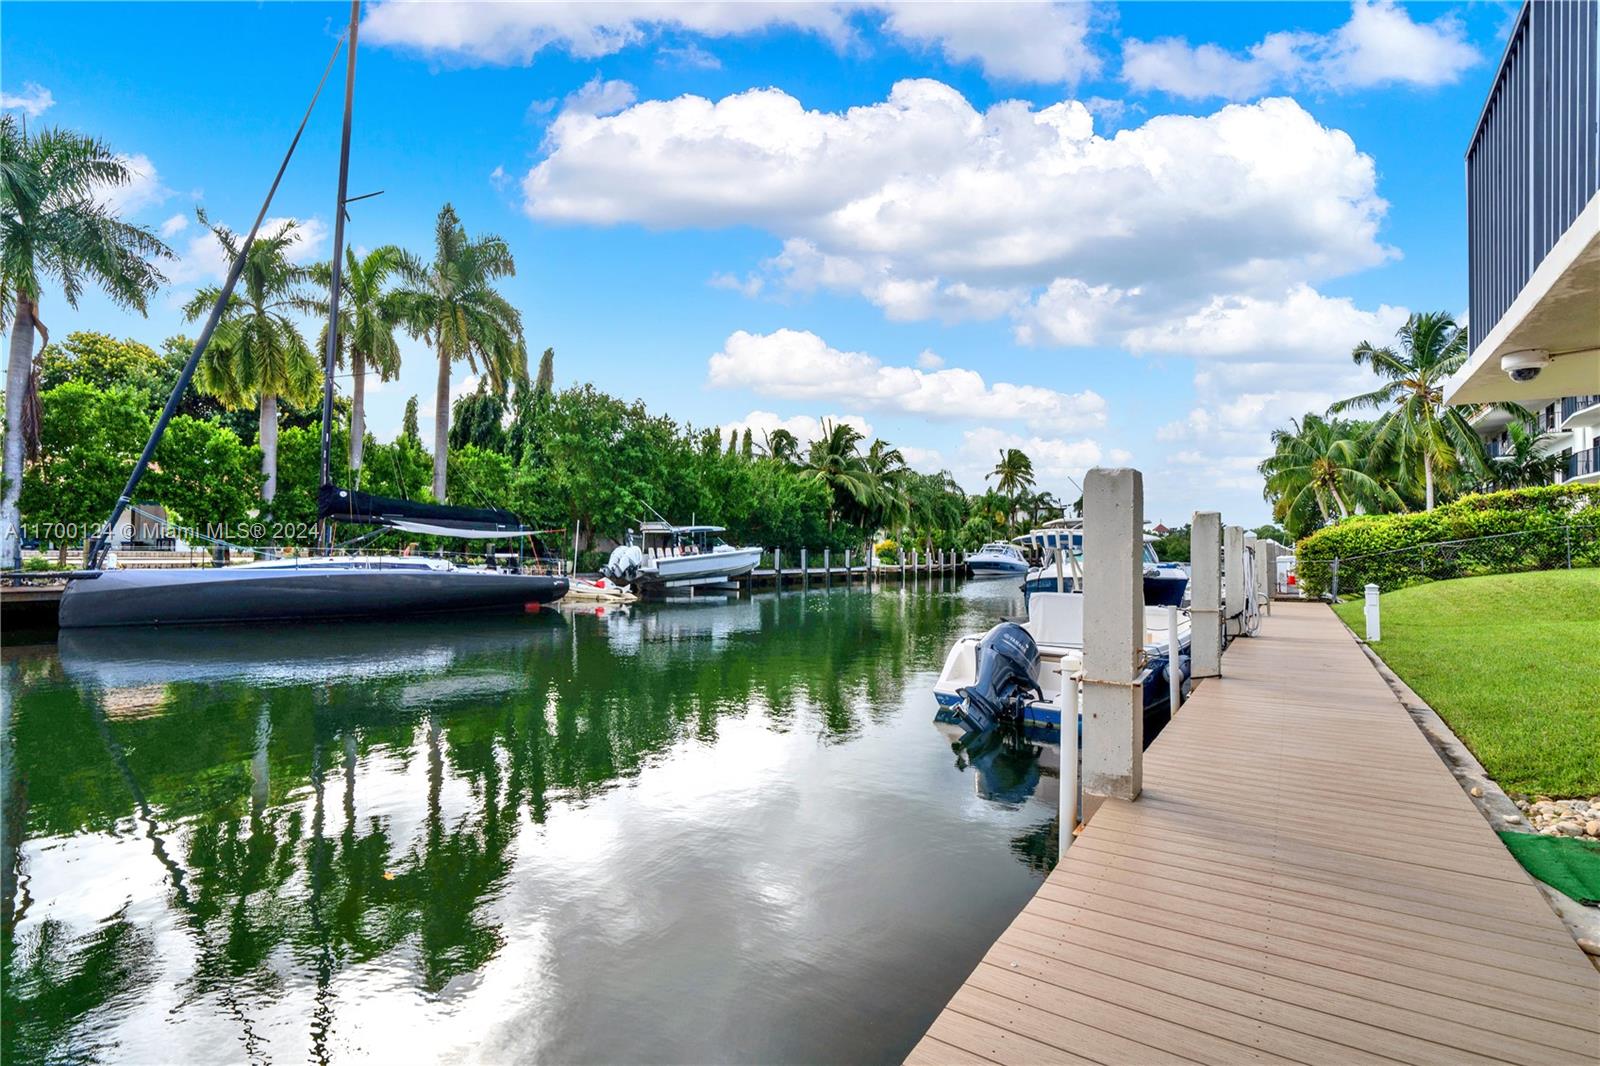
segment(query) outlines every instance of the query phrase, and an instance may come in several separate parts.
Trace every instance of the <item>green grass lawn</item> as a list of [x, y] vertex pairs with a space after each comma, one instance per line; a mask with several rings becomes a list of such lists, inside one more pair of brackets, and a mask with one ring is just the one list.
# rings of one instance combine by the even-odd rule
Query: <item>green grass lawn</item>
[[[1554, 798], [1600, 795], [1600, 568], [1474, 577], [1415, 586], [1380, 596], [1383, 638], [1373, 649], [1447, 722], [1504, 790]], [[1364, 635], [1363, 603], [1355, 598], [1334, 608], [1357, 635]]]

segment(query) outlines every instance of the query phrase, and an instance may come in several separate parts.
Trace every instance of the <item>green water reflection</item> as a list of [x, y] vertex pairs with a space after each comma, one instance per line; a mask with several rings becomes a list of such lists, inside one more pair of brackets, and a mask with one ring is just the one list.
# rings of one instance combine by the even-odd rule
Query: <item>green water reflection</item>
[[952, 637], [1016, 608], [1009, 585], [770, 594], [735, 602], [410, 623], [218, 630], [63, 634], [58, 646], [8, 648], [4, 663], [4, 1056], [6, 1061], [439, 1059], [598, 1061], [892, 1060], [901, 1057], [1052, 862], [1054, 783], [1026, 754], [986, 768], [960, 767], [931, 723], [931, 680]]

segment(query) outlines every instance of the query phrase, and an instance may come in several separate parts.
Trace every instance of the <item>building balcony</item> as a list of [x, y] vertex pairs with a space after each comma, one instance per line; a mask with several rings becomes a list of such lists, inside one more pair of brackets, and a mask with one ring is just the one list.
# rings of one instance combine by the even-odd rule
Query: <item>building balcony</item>
[[1600, 442], [1596, 442], [1588, 448], [1574, 453], [1568, 457], [1563, 482], [1574, 482], [1587, 483], [1600, 482]]
[[[1476, 403], [1600, 392], [1600, 123], [1600, 0], [1574, 0], [1562, 3], [1526, 2], [1518, 15], [1467, 152], [1469, 324], [1470, 360], [1445, 390], [1448, 403]], [[1548, 365], [1532, 380], [1512, 382], [1500, 365], [1503, 355], [1528, 350], [1549, 353]]]
[[1591, 395], [1566, 397], [1562, 400], [1558, 429], [1565, 431], [1588, 427], [1600, 427], [1600, 393]]

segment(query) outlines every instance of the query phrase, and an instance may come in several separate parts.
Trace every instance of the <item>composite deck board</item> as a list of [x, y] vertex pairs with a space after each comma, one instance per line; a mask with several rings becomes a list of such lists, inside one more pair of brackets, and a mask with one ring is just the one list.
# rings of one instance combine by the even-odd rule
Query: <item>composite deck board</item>
[[907, 1060], [913, 1062], [1213, 1062], [1600, 1063], [1600, 977], [1343, 626], [1320, 604], [1278, 603], [1258, 637], [1234, 642], [1223, 660], [1224, 677], [1206, 680], [1144, 756], [1144, 793], [1136, 802], [1106, 801], [1035, 896], [984, 956]]

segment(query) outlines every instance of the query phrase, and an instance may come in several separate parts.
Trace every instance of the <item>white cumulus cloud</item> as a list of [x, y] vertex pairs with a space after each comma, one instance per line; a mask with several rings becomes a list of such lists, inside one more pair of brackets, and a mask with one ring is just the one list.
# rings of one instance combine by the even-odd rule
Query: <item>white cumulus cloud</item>
[[1208, 43], [1192, 46], [1185, 39], [1169, 37], [1150, 41], [1127, 39], [1123, 46], [1123, 79], [1137, 90], [1160, 91], [1191, 99], [1247, 99], [1275, 90], [1346, 91], [1398, 84], [1424, 88], [1453, 83], [1482, 57], [1467, 40], [1465, 28], [1453, 14], [1446, 13], [1426, 22], [1415, 22], [1404, 8], [1391, 0], [1355, 0], [1349, 21], [1327, 34], [1293, 31], [1274, 32], [1238, 54]]
[[0, 92], [0, 109], [11, 110], [19, 110], [31, 118], [37, 117], [53, 106], [55, 102], [51, 91], [37, 83], [25, 82], [21, 93]]
[[188, 216], [180, 212], [169, 217], [163, 221], [159, 228], [159, 233], [163, 239], [170, 239], [187, 229], [189, 222]]
[[119, 185], [104, 186], [98, 198], [110, 211], [120, 217], [134, 216], [145, 209], [163, 203], [171, 197], [173, 191], [164, 184], [154, 163], [145, 154], [117, 155], [118, 160], [128, 172], [129, 181]]
[[[1012, 81], [1067, 82], [1098, 72], [1101, 63], [1087, 41], [1091, 8], [1087, 3], [899, 2], [892, 0], [843, 0], [831, 3], [677, 3], [664, 0], [616, 0], [609, 2], [486, 3], [463, 0], [417, 3], [391, 0], [370, 7], [362, 32], [371, 41], [467, 62], [527, 65], [542, 49], [558, 49], [580, 59], [596, 58], [653, 42], [664, 32], [720, 38], [788, 29], [817, 35], [839, 47], [863, 47], [856, 21], [872, 22], [890, 40], [915, 49], [935, 48], [953, 63], [975, 63], [989, 76]], [[693, 42], [659, 47], [663, 60], [712, 70], [720, 63]]]
[[1090, 390], [1070, 394], [1039, 386], [986, 381], [977, 371], [959, 368], [928, 369], [888, 365], [867, 354], [837, 350], [814, 333], [782, 328], [768, 335], [737, 331], [728, 337], [722, 350], [710, 357], [708, 384], [723, 388], [746, 388], [761, 395], [791, 399], [849, 401], [867, 408], [943, 419], [956, 418], [1021, 420], [1067, 432], [1105, 425], [1107, 418], [1106, 400]]
[[967, 492], [979, 492], [993, 484], [987, 479], [1003, 451], [1012, 448], [1021, 449], [1031, 460], [1038, 489], [1051, 492], [1069, 502], [1078, 496], [1074, 483], [1081, 484], [1086, 470], [1101, 463], [1105, 452], [1097, 441], [1087, 438], [1073, 440], [1052, 436], [1016, 434], [990, 426], [964, 432], [953, 472]]
[[[213, 234], [208, 230], [191, 236], [183, 247], [176, 250], [179, 258], [164, 271], [174, 285], [219, 283], [224, 280], [231, 262]], [[316, 218], [300, 220], [284, 217], [270, 217], [263, 220], [259, 231], [261, 235], [275, 234], [287, 226], [294, 231], [295, 239], [286, 253], [290, 261], [299, 264], [309, 263], [325, 256], [329, 230], [325, 222]], [[242, 242], [245, 232], [235, 231], [236, 239]]]
[[1394, 254], [1377, 236], [1387, 205], [1378, 194], [1375, 164], [1341, 131], [1322, 126], [1291, 98], [1227, 106], [1207, 116], [1161, 115], [1109, 138], [1095, 134], [1089, 109], [1073, 99], [1046, 107], [1006, 100], [980, 112], [952, 87], [924, 79], [899, 82], [884, 101], [839, 112], [810, 111], [781, 89], [750, 90], [715, 101], [692, 95], [639, 102], [609, 117], [564, 110], [548, 128], [544, 157], [524, 178], [525, 208], [534, 218], [604, 224], [631, 222], [657, 228], [755, 226], [782, 240], [781, 250], [763, 265], [785, 286], [860, 293], [893, 318], [954, 320], [1017, 315], [1022, 340], [1075, 345], [1116, 340], [1119, 332], [1203, 307], [1214, 298], [1336, 276], [1380, 263]]

